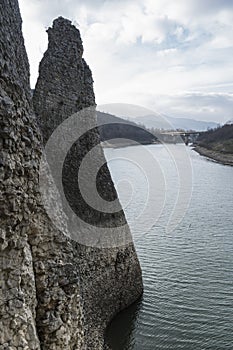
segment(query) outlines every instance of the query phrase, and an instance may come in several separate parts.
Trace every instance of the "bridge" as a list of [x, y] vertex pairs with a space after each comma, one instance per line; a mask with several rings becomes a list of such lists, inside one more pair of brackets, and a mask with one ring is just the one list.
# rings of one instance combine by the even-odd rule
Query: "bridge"
[[204, 131], [177, 131], [173, 130], [175, 131], [164, 131], [159, 133], [158, 136], [159, 139], [164, 142], [173, 143], [181, 143], [181, 138], [186, 145], [187, 145], [191, 142], [195, 142], [198, 137]]

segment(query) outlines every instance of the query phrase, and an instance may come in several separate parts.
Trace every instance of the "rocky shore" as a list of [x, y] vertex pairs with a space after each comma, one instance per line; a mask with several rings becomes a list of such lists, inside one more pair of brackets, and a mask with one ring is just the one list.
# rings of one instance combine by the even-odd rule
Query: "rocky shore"
[[201, 155], [209, 158], [215, 161], [224, 165], [226, 165], [233, 166], [233, 154], [222, 153], [220, 152], [214, 151], [210, 149], [205, 148], [198, 145], [195, 145], [194, 150]]

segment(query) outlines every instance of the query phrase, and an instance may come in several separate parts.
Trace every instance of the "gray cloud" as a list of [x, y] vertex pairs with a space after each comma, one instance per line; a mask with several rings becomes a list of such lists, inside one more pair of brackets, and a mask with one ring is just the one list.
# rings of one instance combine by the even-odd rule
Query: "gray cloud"
[[160, 100], [155, 102], [154, 107], [156, 109], [158, 108], [168, 115], [176, 117], [196, 119], [219, 122], [223, 123], [233, 118], [233, 93], [216, 93], [191, 92], [182, 94], [167, 96], [160, 96]]
[[[233, 8], [233, 2], [230, 0], [204, 0], [206, 1], [200, 0], [190, 1], [192, 8], [196, 9], [197, 12], [201, 12], [205, 14], [210, 12], [212, 13], [217, 11], [221, 11], [224, 9], [228, 9]], [[190, 2], [188, 1], [187, 1], [188, 3]]]
[[[47, 44], [47, 36], [45, 32], [45, 27], [50, 26], [54, 18], [61, 15], [74, 21], [79, 26], [84, 44], [84, 55], [92, 69], [94, 77], [96, 97], [99, 104], [116, 102], [137, 103], [175, 116], [192, 117], [205, 120], [223, 120], [232, 117], [232, 99], [226, 96], [233, 91], [233, 68], [232, 64], [233, 48], [233, 0], [126, 0], [19, 0], [24, 22], [23, 27], [27, 49], [29, 56], [31, 67], [33, 86], [36, 80], [39, 62]], [[202, 91], [196, 94], [192, 91]]]

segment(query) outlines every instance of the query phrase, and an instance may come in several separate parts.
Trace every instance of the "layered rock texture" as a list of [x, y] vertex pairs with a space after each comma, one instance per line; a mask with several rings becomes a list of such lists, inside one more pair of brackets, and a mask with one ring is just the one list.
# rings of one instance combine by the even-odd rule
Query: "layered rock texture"
[[0, 349], [14, 350], [19, 349], [84, 349], [84, 332], [82, 306], [80, 300], [80, 289], [77, 258], [71, 241], [66, 238], [51, 222], [42, 206], [38, 184], [39, 165], [42, 151], [42, 144], [39, 129], [32, 111], [31, 96], [29, 81], [29, 66], [21, 30], [21, 20], [17, 0], [2, 0], [0, 6], [1, 23], [0, 50], [0, 94], [1, 152], [0, 157], [1, 161], [0, 176], [1, 209], [0, 224], [1, 228], [0, 243], [0, 267], [1, 297], [0, 322]]
[[[29, 67], [21, 30], [21, 20], [17, 0], [2, 0], [0, 6], [1, 25], [0, 30], [0, 191], [1, 195], [0, 236], [0, 281], [1, 285], [0, 304], [0, 350], [46, 349], [57, 350], [102, 349], [104, 345], [103, 333], [107, 324], [115, 314], [138, 298], [142, 292], [141, 272], [133, 244], [128, 243], [119, 248], [97, 248], [85, 246], [73, 240], [53, 223], [44, 209], [39, 188], [39, 166], [43, 150], [42, 131], [44, 144], [58, 125], [73, 113], [95, 104], [91, 72], [82, 57], [83, 50], [79, 32], [69, 21], [59, 18], [49, 30], [49, 46], [40, 66], [40, 73], [33, 100], [36, 116], [33, 112], [29, 82]], [[92, 221], [93, 233], [99, 224], [112, 227], [125, 224], [123, 211], [111, 215], [99, 214], [86, 207], [73, 177], [80, 164], [80, 160], [92, 146], [98, 143], [99, 136], [94, 128], [90, 134], [77, 141], [68, 154], [64, 167], [64, 186], [70, 204], [77, 215], [81, 212], [87, 213], [81, 218], [95, 217]], [[116, 199], [116, 193], [106, 165], [101, 168], [97, 182], [100, 193], [107, 200]], [[103, 159], [103, 152], [98, 148], [98, 156]], [[36, 127], [39, 120], [40, 128]]]
[[[142, 294], [142, 282], [140, 268], [133, 244], [128, 242], [130, 232], [125, 220], [124, 214], [121, 210], [116, 213], [109, 214], [95, 210], [86, 204], [80, 192], [76, 177], [82, 160], [88, 152], [97, 144], [97, 150], [91, 161], [95, 163], [96, 159], [101, 163], [105, 163], [103, 152], [99, 144], [99, 135], [96, 127], [96, 114], [83, 114], [83, 118], [89, 118], [85, 122], [95, 126], [76, 141], [68, 153], [63, 170], [63, 183], [67, 198], [74, 212], [83, 220], [91, 225], [91, 230], [94, 236], [97, 227], [122, 227], [128, 243], [116, 248], [87, 247], [79, 242], [76, 243], [76, 251], [79, 262], [79, 268], [85, 320], [85, 338], [88, 349], [101, 348], [103, 341], [103, 332], [107, 324], [116, 313], [136, 300]], [[60, 17], [54, 21], [52, 28], [48, 29], [49, 45], [40, 65], [39, 76], [33, 98], [35, 112], [38, 119], [45, 143], [56, 128], [65, 120], [75, 113], [95, 104], [91, 71], [82, 57], [83, 53], [83, 48], [78, 29], [73, 26], [70, 21]], [[117, 195], [106, 164], [99, 169], [96, 183], [100, 195], [107, 201], [115, 200]], [[82, 230], [82, 227], [77, 227], [77, 230]], [[112, 237], [109, 237], [110, 245]]]
[[30, 102], [29, 75], [29, 67], [21, 33], [21, 22], [17, 1], [3, 0], [0, 4], [1, 23], [0, 32], [0, 132], [0, 194], [1, 198], [0, 231], [0, 280], [1, 286], [0, 293], [0, 349], [40, 349], [40, 345], [35, 324], [37, 299], [32, 253], [28, 238], [29, 230], [30, 213], [35, 210], [37, 198], [35, 189], [36, 177], [36, 170], [41, 150], [37, 132], [30, 120], [31, 109]]

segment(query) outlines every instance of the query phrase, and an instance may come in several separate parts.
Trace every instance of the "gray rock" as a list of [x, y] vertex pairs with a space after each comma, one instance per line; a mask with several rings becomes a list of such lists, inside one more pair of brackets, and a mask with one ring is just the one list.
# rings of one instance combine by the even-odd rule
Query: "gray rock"
[[[66, 225], [61, 230], [52, 222], [44, 208], [39, 187], [39, 166], [43, 149], [41, 134], [37, 124], [39, 122], [45, 142], [57, 126], [72, 113], [95, 104], [91, 73], [82, 56], [83, 50], [79, 32], [69, 21], [59, 18], [49, 30], [49, 47], [40, 66], [40, 75], [34, 96], [35, 118], [31, 102], [31, 93], [29, 83], [29, 66], [21, 30], [21, 19], [17, 0], [2, 0], [0, 6], [1, 25], [0, 30], [0, 191], [1, 212], [0, 219], [0, 237], [0, 349], [31, 349], [61, 350], [103, 349], [103, 335], [106, 325], [115, 314], [138, 298], [142, 292], [141, 272], [133, 244], [129, 243], [121, 248], [102, 249], [84, 246], [68, 237]], [[71, 164], [74, 172], [88, 149], [100, 138], [94, 129], [90, 136], [75, 145], [73, 154], [69, 154], [65, 167], [68, 171]], [[116, 199], [116, 193], [106, 165], [101, 171], [97, 184], [102, 190], [102, 195], [107, 199]], [[72, 173], [67, 171], [64, 178], [71, 203], [78, 214], [82, 208], [83, 203], [80, 196], [73, 196], [70, 190], [75, 184]], [[111, 227], [125, 223], [124, 213], [120, 211], [116, 216], [94, 215], [94, 221], [96, 225], [109, 222]], [[49, 194], [56, 204], [57, 194], [55, 190]], [[98, 158], [104, 160], [103, 151], [99, 147]], [[47, 181], [52, 183], [53, 179], [46, 173]], [[78, 158], [72, 166], [74, 154]], [[59, 208], [55, 215], [62, 215]], [[87, 210], [87, 217], [94, 213]], [[127, 227], [125, 234], [130, 234]]]
[[[82, 57], [83, 49], [79, 31], [69, 20], [60, 17], [53, 22], [53, 27], [48, 29], [49, 45], [40, 64], [38, 79], [33, 97], [34, 107], [42, 132], [45, 144], [54, 130], [65, 120], [75, 113], [95, 104], [91, 71]], [[84, 308], [86, 342], [88, 349], [101, 349], [103, 342], [103, 333], [107, 324], [115, 314], [139, 298], [142, 292], [142, 280], [140, 267], [132, 241], [121, 247], [103, 249], [85, 246], [77, 243], [76, 250], [77, 266], [79, 266], [82, 293]], [[85, 221], [91, 220], [93, 235], [95, 235], [95, 227], [105, 224], [109, 227], [126, 224], [125, 216], [122, 210], [117, 213], [107, 215], [101, 212], [92, 211], [85, 203], [79, 190], [76, 178], [80, 164], [86, 153], [99, 143], [99, 132], [95, 129], [75, 142], [67, 156], [63, 171], [63, 184], [67, 191], [66, 195], [73, 210]], [[118, 198], [108, 169], [105, 164], [97, 178], [97, 187], [102, 197], [106, 200], [111, 201]], [[85, 124], [97, 125], [95, 114], [84, 114]], [[96, 158], [101, 162], [106, 163], [101, 147], [99, 145]], [[129, 227], [124, 225], [125, 236], [130, 235]], [[81, 227], [77, 229], [83, 231]]]
[[[29, 122], [29, 117], [31, 110], [29, 79], [29, 66], [21, 30], [21, 20], [17, 1], [2, 0], [0, 4], [1, 27], [0, 32], [0, 97], [1, 151], [0, 194], [1, 207], [0, 224], [1, 229], [0, 250], [0, 281], [1, 285], [0, 294], [0, 349], [19, 349], [20, 345], [24, 349], [41, 349], [36, 329], [36, 308], [37, 304], [35, 280], [31, 250], [28, 240], [28, 231], [23, 235], [23, 227], [30, 223], [24, 219], [24, 208], [28, 208], [28, 199], [35, 195], [27, 190], [27, 179], [21, 177], [23, 170], [23, 162], [30, 151], [29, 163], [35, 156], [35, 149], [40, 141], [32, 123], [32, 127], [34, 131], [34, 149], [25, 146], [21, 140], [22, 133], [27, 137], [25, 127]], [[32, 176], [36, 178], [36, 173]]]
[[[21, 30], [21, 19], [17, 0], [2, 0], [0, 6], [1, 27], [0, 32], [0, 109], [1, 138], [0, 196], [1, 206], [0, 224], [1, 228], [0, 243], [0, 279], [1, 283], [0, 306], [0, 349], [84, 349], [84, 335], [83, 318], [79, 285], [79, 278], [73, 254], [73, 248], [66, 237], [53, 226], [42, 205], [38, 185], [39, 164], [42, 152], [42, 140], [35, 118], [32, 112], [30, 87], [29, 82], [29, 66]], [[66, 288], [59, 282], [66, 278]], [[74, 267], [70, 274], [70, 265]], [[60, 235], [61, 239], [54, 238]]]

